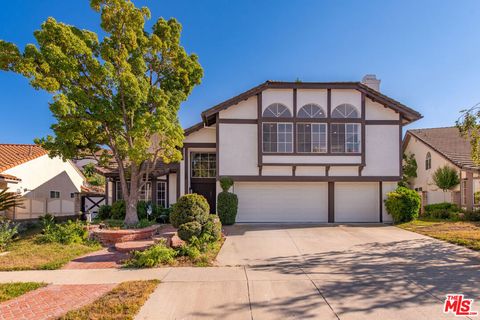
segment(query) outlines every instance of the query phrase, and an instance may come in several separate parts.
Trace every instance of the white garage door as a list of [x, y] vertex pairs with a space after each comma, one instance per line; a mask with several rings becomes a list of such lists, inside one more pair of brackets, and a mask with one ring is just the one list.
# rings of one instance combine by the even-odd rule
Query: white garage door
[[300, 182], [296, 183], [290, 182], [237, 182], [234, 187], [234, 191], [237, 195], [239, 200], [239, 205], [237, 218], [237, 222], [328, 222], [328, 191], [327, 183]]
[[353, 183], [341, 182], [335, 182], [335, 194], [334, 198], [335, 204], [335, 222], [379, 222], [379, 186], [377, 182], [357, 182]]

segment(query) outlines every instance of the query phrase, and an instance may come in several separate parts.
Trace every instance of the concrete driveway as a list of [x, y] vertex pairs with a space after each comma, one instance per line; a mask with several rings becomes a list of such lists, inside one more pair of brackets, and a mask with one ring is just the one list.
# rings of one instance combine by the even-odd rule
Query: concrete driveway
[[[172, 269], [138, 315], [137, 319], [372, 319], [460, 319], [450, 314], [443, 314], [443, 302], [446, 293], [462, 293], [467, 298], [480, 299], [479, 270], [480, 256], [472, 251], [390, 226], [372, 225], [299, 226], [295, 225], [239, 225], [227, 228], [228, 237], [217, 258], [219, 268], [196, 268]], [[480, 304], [476, 302], [474, 308], [480, 311]]]

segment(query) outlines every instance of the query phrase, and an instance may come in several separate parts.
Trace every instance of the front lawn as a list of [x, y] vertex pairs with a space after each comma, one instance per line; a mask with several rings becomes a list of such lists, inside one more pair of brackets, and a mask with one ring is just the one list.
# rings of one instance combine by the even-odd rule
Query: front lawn
[[58, 269], [71, 260], [82, 255], [99, 250], [101, 246], [97, 244], [62, 244], [54, 242], [48, 243], [37, 243], [34, 239], [39, 231], [37, 230], [21, 236], [6, 248], [7, 253], [0, 256], [0, 271], [24, 270], [53, 269]]
[[17, 297], [26, 293], [37, 289], [43, 287], [47, 285], [46, 283], [28, 282], [17, 282], [13, 283], [6, 283], [0, 284], [0, 303]]
[[133, 319], [150, 295], [155, 289], [159, 282], [158, 280], [150, 280], [148, 281], [133, 281], [121, 283], [110, 292], [94, 302], [77, 310], [71, 311], [59, 319], [66, 320], [100, 319], [106, 320], [123, 319]]
[[415, 220], [410, 222], [397, 225], [400, 228], [418, 233], [455, 244], [460, 245], [475, 250], [480, 251], [480, 222], [455, 221], [422, 219], [420, 220]]

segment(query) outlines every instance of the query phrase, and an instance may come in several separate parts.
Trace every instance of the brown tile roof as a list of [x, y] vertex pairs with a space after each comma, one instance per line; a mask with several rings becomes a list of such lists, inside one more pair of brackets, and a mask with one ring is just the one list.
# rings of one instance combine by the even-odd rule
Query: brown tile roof
[[[179, 168], [179, 163], [172, 163], [166, 164], [161, 161], [157, 161], [155, 168], [152, 170], [152, 174], [157, 176], [167, 174], [173, 172], [177, 172]], [[96, 171], [101, 174], [107, 177], [115, 177], [119, 175], [119, 173], [118, 166], [116, 162], [111, 162], [108, 168], [97, 166], [96, 167]]]
[[7, 180], [20, 181], [22, 180], [12, 175], [0, 173], [0, 179]]
[[444, 127], [440, 128], [432, 128], [408, 130], [405, 143], [408, 143], [408, 134], [410, 134], [423, 142], [442, 155], [458, 167], [468, 169], [480, 169], [473, 161], [471, 157], [471, 147], [469, 141], [461, 136], [457, 127]]
[[39, 157], [48, 154], [48, 152], [39, 146], [31, 144], [0, 144], [0, 172], [4, 171], [11, 168]]

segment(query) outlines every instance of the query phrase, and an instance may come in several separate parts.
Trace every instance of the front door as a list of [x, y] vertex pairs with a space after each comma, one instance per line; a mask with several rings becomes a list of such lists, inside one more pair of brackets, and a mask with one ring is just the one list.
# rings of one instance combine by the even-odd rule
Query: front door
[[211, 152], [191, 152], [191, 192], [199, 194], [206, 198], [210, 206], [210, 212], [215, 214], [216, 208], [216, 154]]
[[193, 178], [191, 182], [191, 192], [199, 194], [205, 197], [210, 207], [210, 213], [214, 214], [216, 209], [216, 183], [215, 179], [197, 179]]

